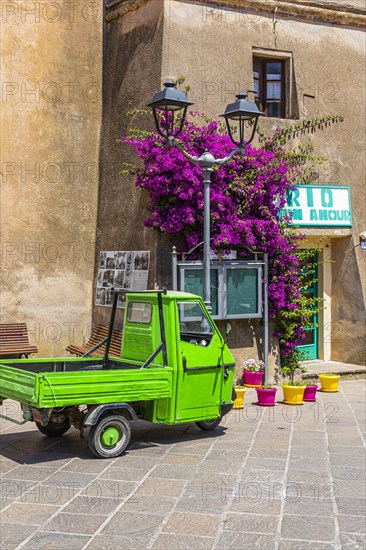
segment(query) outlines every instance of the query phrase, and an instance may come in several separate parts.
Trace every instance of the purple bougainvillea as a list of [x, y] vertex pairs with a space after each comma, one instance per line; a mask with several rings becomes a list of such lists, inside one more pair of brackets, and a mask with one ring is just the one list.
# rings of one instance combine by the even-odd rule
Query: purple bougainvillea
[[[212, 174], [211, 195], [211, 227], [212, 247], [218, 254], [235, 249], [239, 254], [245, 254], [245, 245], [257, 252], [269, 252], [270, 275], [268, 284], [270, 316], [275, 321], [275, 336], [279, 338], [281, 355], [289, 361], [297, 358], [295, 348], [303, 339], [305, 318], [300, 306], [300, 283], [298, 273], [298, 260], [296, 251], [300, 237], [287, 228], [289, 220], [280, 218], [279, 211], [285, 204], [286, 190], [293, 188], [292, 175], [296, 170], [285, 151], [276, 140], [267, 138], [259, 149], [249, 145], [242, 157], [237, 155], [227, 164], [216, 168]], [[203, 240], [203, 174], [199, 165], [194, 165], [174, 147], [168, 148], [165, 141], [156, 133], [122, 138], [122, 142], [131, 145], [143, 162], [143, 167], [134, 172], [136, 179], [135, 184], [138, 188], [146, 190], [150, 198], [149, 215], [143, 224], [161, 232], [182, 234], [186, 251]], [[204, 126], [200, 125], [202, 116], [191, 112], [191, 120], [186, 123], [179, 139], [186, 150], [193, 155], [201, 155], [206, 149], [217, 158], [224, 157], [232, 150], [233, 146], [228, 136], [221, 132], [217, 122], [211, 121]]]

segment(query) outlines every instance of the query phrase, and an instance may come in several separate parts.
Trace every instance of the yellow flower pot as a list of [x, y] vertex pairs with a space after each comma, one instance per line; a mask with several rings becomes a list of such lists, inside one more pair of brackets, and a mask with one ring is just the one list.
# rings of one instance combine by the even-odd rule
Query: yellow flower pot
[[292, 386], [284, 384], [283, 387], [284, 403], [291, 405], [301, 405], [304, 403], [303, 399], [304, 393], [306, 386]]
[[236, 396], [237, 396], [235, 400], [233, 405], [233, 409], [242, 409], [244, 406], [244, 398], [246, 389], [244, 387], [240, 386], [235, 386]]
[[338, 384], [340, 377], [340, 375], [334, 374], [319, 374], [319, 378], [321, 383], [321, 391], [326, 392], [338, 392]]

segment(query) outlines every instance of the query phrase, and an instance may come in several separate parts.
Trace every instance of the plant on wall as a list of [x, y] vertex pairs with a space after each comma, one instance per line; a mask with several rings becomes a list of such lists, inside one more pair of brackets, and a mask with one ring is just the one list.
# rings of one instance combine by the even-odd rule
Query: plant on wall
[[[296, 348], [305, 337], [304, 327], [309, 325], [313, 307], [301, 293], [298, 244], [302, 237], [297, 231], [289, 227], [290, 216], [281, 217], [280, 213], [286, 202], [286, 192], [294, 187], [303, 177], [307, 180], [315, 165], [323, 160], [312, 155], [311, 144], [301, 145], [289, 152], [284, 146], [295, 130], [278, 130], [270, 137], [260, 132], [261, 147], [248, 146], [243, 157], [236, 156], [228, 164], [214, 170], [211, 187], [211, 223], [212, 249], [219, 255], [230, 250], [236, 250], [239, 255], [245, 255], [247, 246], [258, 252], [269, 252], [270, 279], [268, 284], [269, 298], [269, 313], [275, 324], [275, 336], [279, 339], [282, 368], [287, 372], [298, 367], [299, 353]], [[203, 175], [199, 165], [193, 165], [175, 148], [168, 149], [164, 140], [157, 133], [131, 129], [130, 135], [118, 140], [133, 147], [143, 164], [139, 169], [127, 164], [122, 172], [135, 175], [135, 186], [148, 192], [150, 203], [148, 209], [149, 215], [143, 224], [162, 233], [178, 234], [183, 237], [185, 251], [202, 242], [203, 228]], [[195, 112], [190, 112], [191, 119], [186, 122], [179, 138], [186, 150], [193, 155], [199, 156], [207, 149], [217, 158], [227, 155], [232, 149], [232, 144], [221, 123]], [[339, 119], [339, 115], [327, 118], [327, 123]], [[313, 123], [318, 127], [326, 122], [319, 119]], [[314, 128], [310, 123], [306, 123], [304, 128]], [[300, 124], [296, 131], [301, 132], [303, 128]], [[132, 111], [134, 115], [146, 111]]]

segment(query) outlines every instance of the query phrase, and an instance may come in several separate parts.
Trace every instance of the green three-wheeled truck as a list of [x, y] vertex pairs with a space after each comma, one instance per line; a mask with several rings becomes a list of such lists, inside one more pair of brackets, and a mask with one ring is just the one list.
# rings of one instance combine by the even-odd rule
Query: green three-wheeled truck
[[[119, 358], [109, 356], [109, 347], [115, 318], [118, 294], [123, 291], [115, 290], [108, 337], [82, 357], [74, 358], [18, 359], [0, 360], [0, 401], [8, 398], [18, 401], [22, 408], [24, 421], [34, 421], [41, 432], [48, 436], [61, 436], [72, 426], [82, 431], [89, 427], [88, 440], [91, 451], [98, 457], [115, 457], [121, 454], [129, 444], [131, 433], [130, 422], [142, 419], [161, 424], [174, 424], [194, 422], [202, 429], [208, 430], [217, 427], [223, 415], [231, 410], [233, 402], [233, 378], [235, 363], [232, 355], [200, 297], [191, 294], [164, 290], [127, 293], [121, 354]], [[104, 357], [87, 356], [103, 344], [107, 344]]]

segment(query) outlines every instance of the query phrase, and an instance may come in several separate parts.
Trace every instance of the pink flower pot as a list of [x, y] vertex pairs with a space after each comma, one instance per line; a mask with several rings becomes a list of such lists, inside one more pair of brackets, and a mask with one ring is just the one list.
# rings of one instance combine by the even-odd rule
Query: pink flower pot
[[255, 372], [247, 371], [244, 370], [244, 383], [246, 386], [253, 387], [259, 387], [262, 383], [262, 379], [264, 372], [262, 371]]
[[256, 388], [257, 395], [258, 399], [257, 405], [264, 406], [274, 406], [275, 404], [275, 400], [277, 389], [278, 388]]
[[304, 393], [303, 401], [311, 402], [315, 402], [316, 400], [316, 394], [318, 386], [316, 385], [310, 385], [306, 386]]

